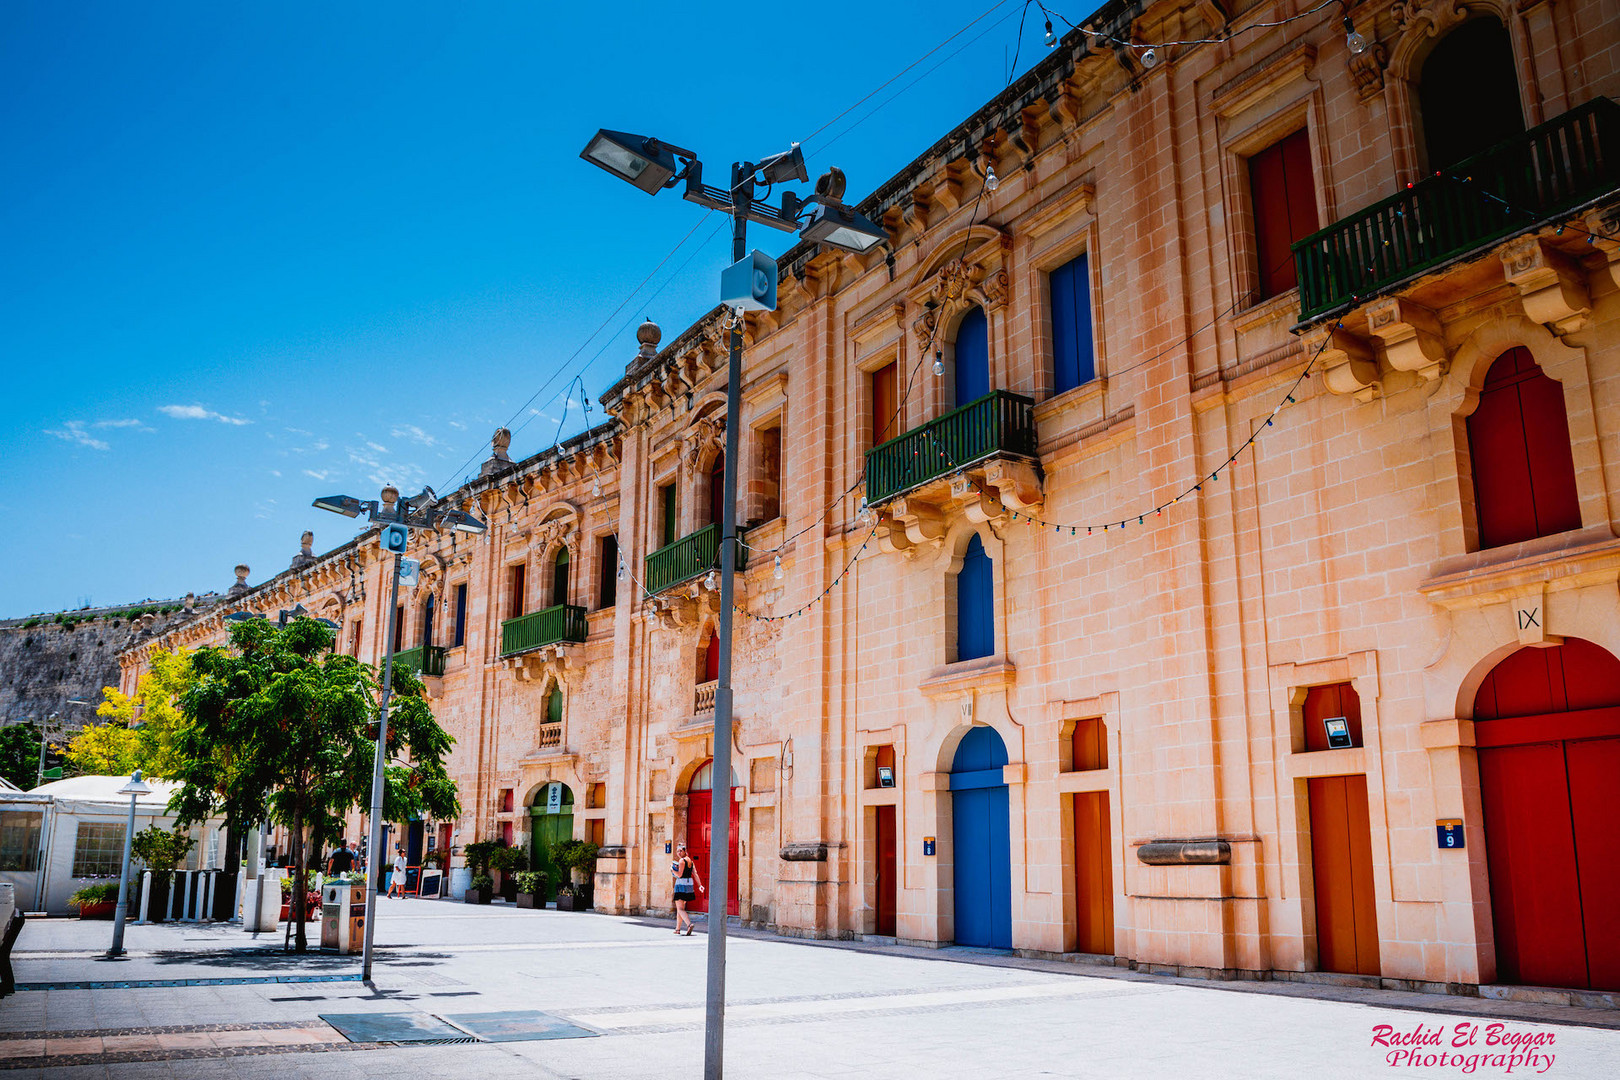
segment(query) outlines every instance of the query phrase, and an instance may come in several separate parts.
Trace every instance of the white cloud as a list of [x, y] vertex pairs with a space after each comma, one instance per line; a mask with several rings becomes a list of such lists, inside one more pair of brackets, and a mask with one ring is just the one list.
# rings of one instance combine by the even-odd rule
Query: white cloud
[[331, 474], [331, 470], [318, 470], [305, 469], [302, 474], [320, 482], [326, 481]]
[[380, 454], [385, 454], [389, 453], [387, 448], [375, 442], [368, 441], [364, 444], [374, 452]]
[[213, 420], [235, 426], [251, 425], [251, 420], [230, 416], [207, 409], [199, 405], [166, 405], [158, 408], [158, 411], [172, 418], [194, 420]]
[[430, 447], [437, 445], [438, 440], [416, 425], [405, 425], [391, 430], [391, 435], [396, 438], [403, 438], [423, 446]]
[[282, 475], [281, 471], [272, 469], [273, 470], [268, 470], [273, 477], [280, 478]]
[[145, 431], [155, 430], [147, 426], [141, 421], [137, 419], [118, 419], [116, 420], [102, 420], [93, 424], [93, 428], [133, 428]]
[[45, 433], [75, 444], [102, 451], [110, 450], [110, 444], [91, 435], [84, 429], [85, 425], [82, 421], [66, 421], [62, 429], [47, 429]]

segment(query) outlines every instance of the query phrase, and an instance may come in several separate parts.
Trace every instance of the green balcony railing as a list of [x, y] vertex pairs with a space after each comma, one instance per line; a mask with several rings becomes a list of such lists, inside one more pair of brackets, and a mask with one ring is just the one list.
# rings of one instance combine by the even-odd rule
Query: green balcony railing
[[447, 648], [438, 646], [427, 646], [398, 651], [393, 655], [393, 662], [396, 668], [404, 668], [423, 676], [444, 676]]
[[1607, 98], [1597, 98], [1462, 162], [1440, 175], [1429, 177], [1292, 245], [1301, 294], [1301, 322], [1344, 308], [1457, 257], [1534, 228], [1620, 188], [1620, 105]]
[[558, 605], [506, 620], [502, 624], [502, 640], [501, 655], [507, 656], [562, 642], [584, 642], [588, 632], [586, 611], [583, 607], [571, 605]]
[[[646, 592], [649, 596], [689, 580], [719, 566], [720, 526], [712, 523], [646, 556]], [[740, 571], [746, 567], [746, 547], [738, 544], [736, 568]], [[739, 530], [739, 540], [743, 532]]]
[[866, 452], [866, 498], [869, 505], [881, 503], [934, 479], [994, 456], [1010, 455], [1034, 459], [1037, 454], [1037, 437], [1032, 398], [997, 390]]

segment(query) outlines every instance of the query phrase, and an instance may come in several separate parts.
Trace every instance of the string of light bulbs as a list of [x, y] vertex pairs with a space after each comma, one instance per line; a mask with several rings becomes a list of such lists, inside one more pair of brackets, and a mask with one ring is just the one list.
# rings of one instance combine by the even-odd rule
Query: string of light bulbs
[[1346, 32], [1346, 43], [1352, 54], [1358, 55], [1366, 50], [1370, 43], [1355, 27], [1344, 0], [1327, 0], [1311, 8], [1281, 19], [1248, 23], [1214, 37], [1191, 38], [1147, 43], [1124, 38], [1075, 24], [1065, 16], [1036, 0], [1030, 0], [1038, 5], [1046, 16], [1045, 41], [1048, 48], [1055, 48], [1061, 41], [1052, 24], [1054, 18], [1071, 28], [1087, 34], [1093, 38], [1133, 50], [1144, 69], [1153, 69], [1161, 60], [1160, 52], [1168, 48], [1222, 43], [1249, 31], [1280, 27], [1311, 17], [1336, 6], [1346, 10], [1341, 22]]

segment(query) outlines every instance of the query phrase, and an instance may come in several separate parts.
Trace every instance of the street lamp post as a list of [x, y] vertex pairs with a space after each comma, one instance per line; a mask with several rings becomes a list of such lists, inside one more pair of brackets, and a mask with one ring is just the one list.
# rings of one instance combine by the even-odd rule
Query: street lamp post
[[371, 981], [378, 869], [381, 855], [388, 712], [392, 688], [392, 674], [399, 584], [410, 529], [449, 529], [469, 533], [484, 533], [488, 527], [471, 513], [457, 508], [440, 508], [430, 487], [411, 499], [400, 500], [398, 490], [391, 485], [382, 488], [380, 501], [364, 501], [341, 495], [318, 498], [312, 505], [352, 518], [366, 512], [370, 521], [382, 524], [379, 540], [383, 549], [394, 554], [389, 604], [384, 616], [386, 626], [384, 667], [375, 752], [368, 834], [365, 911], [362, 954], [362, 981]]
[[[732, 265], [741, 267], [747, 259], [746, 224], [750, 220], [824, 244], [860, 254], [887, 240], [886, 231], [842, 203], [843, 172], [833, 168], [816, 184], [816, 194], [807, 199], [785, 190], [779, 209], [753, 197], [756, 187], [809, 180], [798, 144], [758, 162], [733, 163], [730, 190], [713, 189], [702, 182], [702, 164], [694, 153], [653, 138], [602, 129], [589, 142], [580, 156], [651, 195], [685, 181], [684, 198], [707, 208], [730, 213], [733, 224]], [[723, 1076], [726, 943], [726, 922], [729, 893], [729, 843], [731, 814], [732, 673], [737, 473], [742, 375], [742, 306], [736, 306], [730, 328], [721, 527], [719, 653], [712, 738], [715, 790], [725, 794], [713, 800], [711, 834], [722, 839], [710, 846], [704, 1077], [717, 1080]], [[756, 309], [774, 307], [775, 280], [768, 282], [770, 302], [751, 304]], [[723, 294], [722, 301], [731, 304], [734, 298]], [[729, 273], [721, 278], [724, 293]]]
[[137, 769], [126, 784], [118, 790], [118, 794], [129, 794], [130, 802], [122, 859], [112, 944], [106, 955], [110, 958], [116, 958], [124, 954], [123, 942], [128, 904], [128, 887], [133, 835], [138, 797], [151, 791], [150, 786], [143, 781], [141, 771]]

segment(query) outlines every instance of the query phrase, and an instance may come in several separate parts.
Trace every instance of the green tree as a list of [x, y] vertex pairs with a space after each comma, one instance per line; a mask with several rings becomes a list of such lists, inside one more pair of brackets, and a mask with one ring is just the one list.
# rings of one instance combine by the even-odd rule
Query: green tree
[[[297, 951], [307, 949], [304, 916], [309, 854], [306, 833], [316, 845], [338, 836], [347, 813], [369, 803], [375, 747], [374, 723], [381, 687], [375, 668], [332, 650], [335, 632], [314, 619], [298, 618], [282, 629], [264, 620], [243, 620], [230, 630], [230, 648], [203, 648], [191, 656], [196, 683], [181, 697], [180, 710], [186, 721], [177, 728], [174, 745], [179, 767], [170, 778], [183, 784], [170, 804], [184, 826], [221, 812], [242, 821], [254, 820], [268, 803], [271, 819], [289, 828], [294, 868], [292, 899]], [[408, 820], [414, 815], [443, 819], [459, 816], [457, 793], [444, 764], [453, 741], [435, 721], [415, 676], [396, 667], [389, 722], [384, 812], [386, 820]]]
[[126, 775], [138, 768], [152, 778], [173, 779], [178, 766], [174, 746], [175, 732], [183, 721], [177, 702], [195, 682], [189, 649], [172, 653], [153, 653], [148, 670], [140, 676], [134, 695], [126, 695], [111, 685], [103, 689], [104, 701], [96, 711], [107, 723], [87, 725], [69, 742], [63, 753], [67, 761], [81, 772], [96, 775]]
[[40, 740], [37, 726], [30, 721], [0, 728], [0, 776], [22, 790], [27, 790], [35, 786]]

